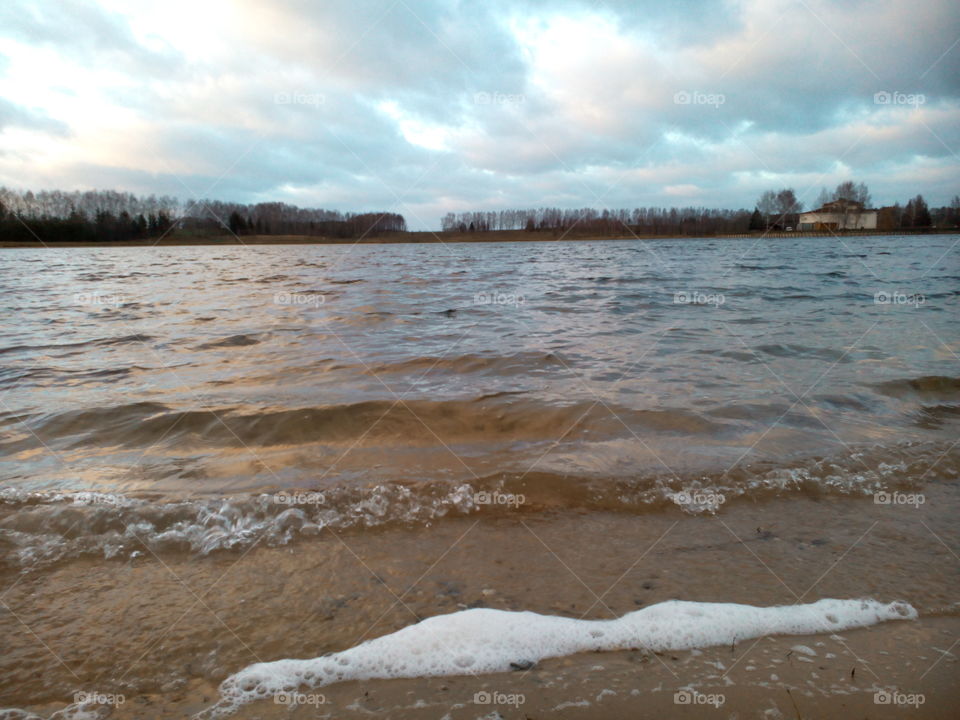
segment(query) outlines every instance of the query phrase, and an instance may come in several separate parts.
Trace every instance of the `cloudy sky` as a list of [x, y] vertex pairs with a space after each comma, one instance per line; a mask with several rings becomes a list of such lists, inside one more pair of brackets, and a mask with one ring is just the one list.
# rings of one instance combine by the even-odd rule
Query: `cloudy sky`
[[107, 0], [4, 0], [0, 6], [0, 184], [19, 188], [114, 189], [241, 201], [282, 200], [305, 206], [402, 212], [413, 229], [436, 228], [445, 211], [537, 206], [592, 207], [672, 206], [751, 207], [762, 190], [792, 185], [809, 208], [821, 188], [848, 179], [868, 182], [876, 204], [890, 204], [921, 192], [935, 206], [960, 192], [960, 4], [954, 0], [656, 0]]

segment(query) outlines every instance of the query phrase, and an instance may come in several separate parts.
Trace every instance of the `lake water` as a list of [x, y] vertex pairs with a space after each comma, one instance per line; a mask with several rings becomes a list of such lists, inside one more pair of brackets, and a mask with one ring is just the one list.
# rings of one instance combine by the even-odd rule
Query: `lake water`
[[[251, 578], [280, 562], [278, 552], [327, 553], [326, 529], [374, 554], [413, 542], [400, 563], [412, 579], [472, 524], [493, 543], [541, 523], [567, 548], [591, 527], [596, 536], [665, 532], [672, 522], [744, 522], [765, 538], [771, 515], [813, 528], [824, 511], [842, 536], [849, 513], [924, 512], [935, 494], [952, 491], [960, 465], [956, 443], [960, 412], [960, 266], [955, 235], [888, 237], [399, 245], [116, 248], [2, 251], [0, 269], [0, 549], [7, 584], [55, 583], [59, 572], [162, 571], [161, 564], [251, 562]], [[943, 611], [956, 587], [955, 565], [951, 581], [917, 572], [912, 597], [894, 577], [871, 589], [857, 575], [840, 588], [850, 596], [891, 594], [921, 609]], [[353, 578], [324, 596], [355, 605], [362, 618], [324, 628], [331, 650], [350, 646], [379, 611]], [[670, 587], [676, 598], [727, 599], [702, 574]], [[47, 653], [35, 648], [8, 656], [24, 673], [62, 672]], [[213, 683], [244, 664], [238, 654], [185, 673]], [[925, 516], [938, 554], [951, 531], [946, 495], [936, 516]], [[123, 678], [135, 692], [164, 685], [142, 668]], [[526, 558], [513, 558], [519, 577], [499, 579], [501, 589], [537, 573]], [[461, 587], [449, 605], [426, 599], [418, 617], [458, 607]], [[581, 558], [614, 581], [623, 568]], [[196, 631], [172, 656], [188, 657], [198, 651]], [[130, 638], [130, 653], [149, 648], [149, 637]], [[793, 546], [777, 556], [787, 566], [799, 562]], [[489, 569], [470, 564], [482, 591]], [[277, 620], [272, 631], [281, 636], [293, 626]], [[784, 599], [754, 589], [746, 598]], [[291, 647], [279, 642], [274, 656], [288, 657]], [[146, 615], [141, 624], [162, 625], [159, 615]], [[562, 598], [570, 577], [551, 592]]]

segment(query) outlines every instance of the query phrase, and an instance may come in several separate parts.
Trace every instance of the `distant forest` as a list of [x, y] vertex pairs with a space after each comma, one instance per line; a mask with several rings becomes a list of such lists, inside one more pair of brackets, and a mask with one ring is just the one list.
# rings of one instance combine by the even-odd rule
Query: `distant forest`
[[[395, 213], [351, 213], [295, 206], [279, 202], [244, 204], [207, 200], [184, 203], [172, 196], [142, 196], [116, 191], [19, 191], [0, 187], [0, 241], [9, 242], [80, 243], [162, 239], [169, 236], [204, 239], [220, 235], [225, 239], [253, 235], [313, 236], [341, 240], [371, 238], [408, 230], [403, 216]], [[705, 207], [610, 209], [581, 209], [539, 208], [449, 213], [441, 219], [443, 233], [476, 233], [502, 231], [548, 232], [555, 236], [616, 236], [647, 235], [702, 236], [745, 233], [796, 227], [802, 207], [792, 188], [763, 192], [753, 210], [710, 209]], [[960, 227], [960, 197], [954, 197], [949, 206], [930, 208], [919, 194], [904, 205], [892, 205], [896, 228], [917, 230]], [[832, 191], [822, 190], [816, 206], [843, 197], [870, 205], [869, 189], [862, 183], [845, 182]]]
[[[692, 236], [734, 234], [796, 227], [803, 207], [792, 188], [784, 188], [778, 191], [768, 190], [761, 195], [752, 211], [747, 209], [731, 210], [696, 207], [667, 208], [653, 207], [626, 209], [579, 209], [539, 208], [449, 213], [442, 218], [441, 225], [444, 232], [483, 232], [501, 230], [547, 231], [559, 236], [589, 234], [601, 236], [658, 235]], [[954, 197], [949, 206], [929, 208], [920, 194], [902, 206], [898, 202], [892, 208], [896, 228], [919, 230], [927, 228], [956, 228], [960, 223], [960, 197]], [[872, 200], [866, 184], [845, 181], [832, 191], [823, 188], [816, 202], [815, 209], [832, 200], [844, 198], [862, 203], [866, 208]]]
[[748, 231], [752, 212], [746, 209], [729, 210], [692, 207], [670, 208], [649, 207], [632, 209], [602, 209], [588, 208], [578, 209], [540, 208], [449, 213], [443, 217], [441, 227], [444, 232], [481, 232], [501, 230], [551, 231], [556, 234], [574, 233], [578, 234], [589, 233], [603, 236], [641, 234], [664, 235], [692, 235], [742, 233]]
[[344, 239], [357, 239], [407, 230], [404, 216], [394, 213], [372, 213], [354, 214], [322, 209], [309, 209], [278, 202], [261, 203], [249, 205], [216, 201], [200, 201], [185, 203], [171, 196], [142, 196], [114, 191], [19, 191], [0, 187], [0, 241], [25, 242], [40, 240], [45, 243], [70, 242], [101, 242], [159, 239], [175, 231], [180, 235], [207, 237], [220, 234], [226, 237], [250, 235], [305, 235]]

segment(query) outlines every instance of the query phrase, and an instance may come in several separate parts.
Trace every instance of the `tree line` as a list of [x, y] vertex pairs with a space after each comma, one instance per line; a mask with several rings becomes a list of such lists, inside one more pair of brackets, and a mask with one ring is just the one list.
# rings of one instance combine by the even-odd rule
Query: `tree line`
[[46, 243], [69, 242], [106, 242], [158, 238], [171, 230], [177, 206], [177, 199], [167, 196], [142, 196], [114, 191], [63, 192], [58, 190], [34, 192], [13, 190], [0, 186], [0, 240], [19, 242], [40, 241]]
[[402, 215], [394, 213], [351, 213], [315, 208], [303, 208], [279, 202], [245, 204], [206, 200], [185, 203], [172, 196], [142, 196], [114, 191], [21, 191], [0, 187], [0, 241], [80, 242], [105, 242], [161, 238], [175, 230], [180, 234], [237, 236], [248, 235], [312, 235], [342, 239], [359, 238], [406, 231], [406, 221]]
[[[116, 191], [19, 191], [0, 187], [0, 241], [86, 242], [158, 239], [175, 231], [179, 234], [206, 236], [303, 235], [343, 239], [373, 237], [407, 230], [405, 218], [397, 213], [346, 213], [318, 208], [303, 208], [280, 202], [246, 204], [207, 200], [184, 203], [172, 196], [142, 196]], [[444, 232], [485, 232], [503, 230], [550, 231], [554, 236], [569, 235], [629, 236], [634, 235], [717, 235], [797, 227], [803, 205], [792, 188], [764, 191], [752, 212], [746, 209], [714, 209], [694, 206], [675, 208], [658, 207], [610, 209], [564, 209], [552, 207], [448, 213], [440, 221]], [[931, 208], [920, 194], [902, 204], [891, 206], [895, 229], [952, 228], [960, 226], [960, 197], [955, 196], [948, 207]], [[872, 201], [867, 185], [847, 180], [832, 191], [821, 189], [815, 208], [840, 198], [857, 202], [867, 209]]]
[[[452, 233], [468, 233], [504, 230], [548, 231], [557, 236], [599, 235], [606, 236], [653, 235], [699, 235], [734, 234], [771, 230], [797, 229], [804, 205], [792, 187], [765, 191], [758, 200], [752, 213], [746, 209], [714, 209], [693, 206], [676, 208], [654, 207], [627, 209], [562, 209], [549, 207], [492, 211], [468, 211], [445, 214], [441, 220], [441, 231]], [[909, 229], [938, 228], [952, 228], [960, 226], [960, 197], [954, 197], [949, 206], [930, 209], [920, 194], [902, 206], [898, 203], [891, 207], [895, 228]], [[823, 187], [813, 209], [819, 208], [829, 202], [842, 199], [859, 203], [868, 209], [872, 201], [869, 189], [864, 182], [844, 181], [831, 191]]]
[[496, 211], [471, 211], [445, 214], [440, 223], [443, 232], [484, 232], [502, 230], [550, 231], [555, 235], [579, 235], [628, 236], [634, 234], [662, 235], [667, 234], [702, 235], [746, 232], [751, 213], [745, 209], [733, 210], [698, 207], [666, 208], [658, 207], [628, 209], [602, 209], [589, 208], [573, 209], [547, 208], [515, 209]]

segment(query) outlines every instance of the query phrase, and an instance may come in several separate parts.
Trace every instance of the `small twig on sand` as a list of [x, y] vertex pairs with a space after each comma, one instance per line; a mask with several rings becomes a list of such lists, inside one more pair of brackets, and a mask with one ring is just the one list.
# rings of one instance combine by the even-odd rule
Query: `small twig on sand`
[[798, 720], [803, 720], [801, 715], [798, 707], [789, 689], [786, 689], [786, 691], [796, 712]]

